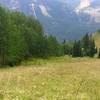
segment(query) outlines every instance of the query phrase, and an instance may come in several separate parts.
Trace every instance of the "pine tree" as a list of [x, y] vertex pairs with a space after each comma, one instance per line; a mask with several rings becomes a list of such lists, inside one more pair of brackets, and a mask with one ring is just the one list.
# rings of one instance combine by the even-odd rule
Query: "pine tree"
[[5, 65], [6, 64], [7, 56], [6, 58], [7, 54], [7, 49], [8, 39], [7, 26], [7, 13], [5, 9], [1, 7], [0, 8], [0, 63], [1, 65]]
[[65, 39], [63, 43], [62, 43], [64, 55], [72, 55], [73, 42], [71, 41], [69, 41], [65, 42]]
[[81, 42], [79, 41], [75, 41], [73, 46], [73, 50], [72, 55], [74, 57], [81, 57], [82, 55]]
[[90, 39], [89, 50], [89, 56], [92, 57], [96, 54], [96, 48], [95, 43], [93, 39]]
[[88, 34], [87, 34], [83, 37], [82, 42], [83, 54], [83, 56], [89, 56], [89, 48], [90, 42], [90, 38]]
[[81, 42], [82, 42], [82, 48], [83, 56], [88, 56], [92, 57], [97, 53], [97, 49], [94, 41], [91, 35], [86, 34], [83, 38]]
[[62, 43], [64, 55], [67, 54], [67, 49], [66, 44], [66, 40], [64, 38], [64, 41]]

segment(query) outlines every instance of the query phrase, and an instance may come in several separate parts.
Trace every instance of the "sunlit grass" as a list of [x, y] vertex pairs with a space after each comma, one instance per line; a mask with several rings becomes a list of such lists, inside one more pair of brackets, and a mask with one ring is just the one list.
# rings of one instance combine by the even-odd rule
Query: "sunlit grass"
[[96, 32], [97, 33], [93, 34], [93, 39], [94, 37], [96, 45], [99, 49], [100, 47], [100, 33]]
[[30, 61], [26, 62], [22, 62], [22, 65], [17, 67], [9, 68], [4, 68], [0, 69], [0, 100], [100, 100], [100, 60], [95, 58], [94, 59], [88, 58], [73, 58], [66, 56], [64, 57], [58, 57], [60, 58], [55, 57], [47, 59], [31, 59]]

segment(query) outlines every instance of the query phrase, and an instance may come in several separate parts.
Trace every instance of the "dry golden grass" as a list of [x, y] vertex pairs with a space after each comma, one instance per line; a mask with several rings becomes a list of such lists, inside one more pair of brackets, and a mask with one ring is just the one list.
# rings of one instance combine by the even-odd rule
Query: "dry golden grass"
[[41, 60], [36, 60], [34, 59], [26, 63], [23, 63], [22, 62], [22, 66], [10, 68], [4, 68], [0, 69], [0, 100], [100, 100], [100, 61], [99, 59], [81, 58], [73, 58], [65, 56], [65, 57], [56, 58], [52, 58], [48, 60], [44, 60], [40, 59]]
[[95, 40], [97, 47], [100, 48], [100, 33], [96, 32], [93, 36]]

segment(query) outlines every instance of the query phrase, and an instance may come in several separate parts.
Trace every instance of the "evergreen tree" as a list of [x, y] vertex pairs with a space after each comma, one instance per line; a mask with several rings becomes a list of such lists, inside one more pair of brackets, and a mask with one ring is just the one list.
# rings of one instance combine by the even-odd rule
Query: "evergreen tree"
[[72, 51], [73, 49], [72, 54], [72, 56], [75, 57], [81, 57], [82, 55], [81, 42], [79, 41], [75, 41], [73, 47]]
[[66, 42], [65, 39], [63, 43], [62, 43], [64, 55], [71, 55], [72, 54], [73, 42], [72, 41]]
[[96, 50], [96, 48], [94, 40], [90, 39], [89, 50], [89, 56], [92, 57], [97, 53]]
[[5, 9], [1, 7], [0, 8], [0, 63], [1, 65], [5, 65], [6, 63], [7, 58], [6, 60], [7, 53], [7, 49], [8, 39], [7, 26], [7, 13]]
[[62, 43], [63, 49], [64, 54], [67, 54], [67, 49], [66, 45], [66, 41], [65, 39]]
[[89, 49], [90, 43], [90, 39], [88, 34], [87, 34], [83, 37], [82, 44], [83, 52], [83, 56], [89, 56]]
[[88, 56], [92, 57], [97, 53], [97, 49], [96, 48], [95, 43], [91, 35], [89, 36], [87, 33], [83, 38], [82, 42], [81, 40], [82, 44], [82, 49], [83, 49], [82, 53], [83, 51], [83, 56]]
[[48, 37], [48, 54], [52, 56], [60, 56], [62, 53], [61, 45], [59, 44], [56, 38], [51, 35]]

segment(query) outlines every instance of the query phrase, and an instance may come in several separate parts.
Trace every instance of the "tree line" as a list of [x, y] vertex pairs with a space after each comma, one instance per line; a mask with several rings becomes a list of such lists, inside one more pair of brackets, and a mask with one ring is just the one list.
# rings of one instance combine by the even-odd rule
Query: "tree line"
[[15, 11], [10, 11], [2, 7], [0, 7], [0, 64], [3, 65], [8, 65], [12, 66], [20, 63], [22, 60], [27, 59], [31, 57], [45, 57], [43, 58], [50, 56], [58, 56], [62, 55], [61, 44], [59, 44], [56, 38], [50, 35], [51, 36], [46, 36], [44, 33], [42, 26], [39, 22], [39, 21], [35, 19], [31, 16], [26, 16], [25, 14]]
[[63, 46], [64, 50], [64, 54], [71, 55], [73, 57], [82, 57], [86, 56], [90, 57], [94, 57], [96, 53], [97, 55], [98, 51], [98, 48], [97, 48], [94, 40], [92, 36], [92, 35], [87, 34], [80, 40], [75, 40], [75, 41], [71, 43], [69, 42], [65, 42], [65, 41], [64, 39]]
[[0, 6], [0, 65], [8, 65], [13, 66], [20, 63], [23, 60], [33, 57], [39, 57], [46, 58], [50, 56], [55, 56], [70, 55], [73, 57], [81, 57], [88, 56], [92, 57], [97, 53], [97, 49], [95, 45], [95, 43], [92, 37], [87, 34], [84, 36], [82, 40], [80, 40], [68, 42], [65, 40], [61, 43], [57, 41], [56, 37], [55, 37], [51, 35], [45, 35], [43, 28], [39, 21], [34, 18], [35, 17], [25, 15], [24, 13], [19, 12], [15, 11], [11, 11], [4, 8]]

